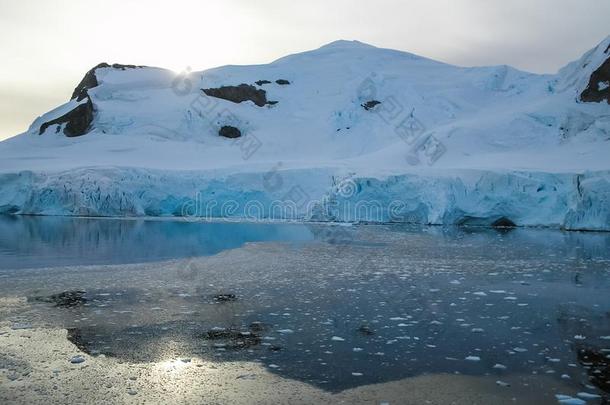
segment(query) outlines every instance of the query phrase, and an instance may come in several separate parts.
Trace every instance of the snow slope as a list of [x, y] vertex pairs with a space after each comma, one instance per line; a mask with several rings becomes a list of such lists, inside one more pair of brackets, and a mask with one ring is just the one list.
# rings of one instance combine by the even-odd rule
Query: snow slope
[[[396, 221], [442, 224], [503, 224], [563, 227], [567, 229], [610, 230], [610, 101], [584, 102], [581, 96], [594, 77], [598, 78], [610, 56], [610, 37], [555, 75], [535, 75], [504, 66], [464, 68], [445, 64], [407, 53], [377, 48], [359, 42], [338, 41], [309, 52], [288, 56], [267, 65], [225, 67], [179, 75], [163, 69], [140, 67], [99, 67], [86, 76], [85, 100], [73, 100], [36, 119], [27, 132], [0, 143], [0, 212], [57, 215], [166, 215], [348, 221]], [[201, 90], [245, 83], [266, 92], [266, 99], [275, 103], [259, 106], [251, 101], [237, 103], [207, 95]], [[85, 135], [68, 138], [63, 116], [89, 100], [93, 108], [89, 115], [77, 115], [89, 124]], [[218, 135], [223, 125], [238, 128], [242, 136], [232, 140]], [[593, 91], [605, 92], [605, 81]], [[281, 78], [291, 84], [275, 83]]]

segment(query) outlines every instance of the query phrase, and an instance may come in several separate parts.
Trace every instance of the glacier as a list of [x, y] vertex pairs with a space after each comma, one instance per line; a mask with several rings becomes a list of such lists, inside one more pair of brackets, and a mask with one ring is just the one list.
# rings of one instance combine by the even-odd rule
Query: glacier
[[[505, 66], [483, 67], [456, 67], [405, 52], [378, 48], [355, 41], [338, 41], [308, 52], [288, 56], [267, 65], [226, 66], [199, 72], [176, 73], [161, 68], [102, 64], [90, 70], [75, 90], [70, 101], [35, 119], [28, 131], [0, 143], [0, 214], [94, 216], [156, 216], [167, 217], [348, 222], [402, 222], [441, 225], [500, 226], [541, 226], [575, 230], [610, 231], [610, 108], [604, 76], [610, 60], [610, 37], [556, 74], [533, 74]], [[238, 129], [241, 137], [232, 140], [218, 135], [223, 126]]]
[[517, 226], [548, 226], [571, 230], [607, 230], [610, 223], [610, 171], [579, 174], [566, 174], [535, 172], [462, 170], [458, 173], [426, 172], [377, 177], [337, 176], [333, 169], [305, 169], [270, 172], [237, 173], [227, 176], [217, 172], [169, 171], [123, 168], [88, 168], [69, 172], [49, 173], [24, 172], [0, 175], [0, 186], [4, 191], [0, 197], [0, 213], [15, 213], [37, 215], [102, 216], [162, 216], [185, 217], [192, 220], [222, 218], [253, 220], [290, 220], [344, 222], [399, 222], [440, 225], [447, 224], [478, 226], [491, 226], [504, 219]]

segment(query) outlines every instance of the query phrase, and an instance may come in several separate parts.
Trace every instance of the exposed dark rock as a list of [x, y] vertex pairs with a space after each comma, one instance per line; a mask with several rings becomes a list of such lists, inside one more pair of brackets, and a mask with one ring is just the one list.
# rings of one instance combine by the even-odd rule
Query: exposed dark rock
[[88, 96], [87, 90], [98, 86], [98, 83], [96, 75], [96, 69], [101, 68], [106, 68], [111, 66], [106, 63], [101, 63], [96, 66], [87, 72], [84, 77], [75, 89], [72, 94], [71, 99], [77, 99], [77, 101], [81, 101]]
[[381, 102], [377, 100], [371, 100], [361, 105], [364, 109], [368, 111], [374, 108], [378, 105], [382, 103]]
[[[604, 100], [610, 105], [610, 56], [597, 70], [592, 73], [587, 88], [581, 93], [580, 98], [582, 102], [603, 102]], [[608, 85], [604, 88], [600, 89], [600, 83], [605, 83]]]
[[240, 103], [246, 101], [253, 101], [257, 106], [261, 107], [267, 105], [266, 91], [247, 84], [241, 84], [238, 86], [224, 86], [217, 88], [201, 89], [205, 94], [209, 96], [224, 99], [236, 103]]
[[259, 321], [255, 321], [257, 322], [252, 322], [249, 327], [250, 331], [255, 332], [262, 332], [267, 330], [271, 327], [270, 326]]
[[274, 105], [278, 104], [278, 101], [268, 101], [267, 104], [270, 105]]
[[289, 85], [291, 84], [290, 81], [284, 79], [280, 79], [276, 80], [276, 82], [278, 85]]
[[96, 75], [96, 70], [100, 68], [106, 68], [110, 67], [121, 70], [141, 68], [146, 66], [127, 65], [119, 64], [114, 64], [110, 65], [106, 63], [101, 63], [96, 66], [87, 72], [84, 77], [79, 84], [75, 89], [70, 99], [77, 99], [77, 101], [81, 101], [88, 96], [87, 90], [99, 86]]
[[212, 330], [205, 332], [201, 337], [206, 340], [216, 342], [216, 344], [221, 344], [224, 348], [232, 350], [242, 350], [261, 344], [261, 337], [253, 332], [245, 331], [241, 331], [234, 329], [212, 329]]
[[237, 300], [237, 298], [235, 294], [225, 293], [221, 294], [217, 294], [213, 296], [213, 299], [218, 302], [232, 302]]
[[359, 334], [366, 336], [370, 336], [375, 335], [375, 332], [367, 325], [361, 325], [357, 330]]
[[271, 81], [267, 80], [258, 80], [260, 81], [256, 81], [255, 84], [258, 84], [256, 85], [261, 86], [267, 84], [271, 84]]
[[241, 137], [241, 132], [238, 128], [231, 126], [222, 126], [219, 131], [219, 135], [223, 137], [230, 138], [232, 139]]
[[68, 291], [52, 295], [45, 297], [34, 297], [30, 299], [32, 301], [43, 302], [55, 304], [56, 307], [69, 308], [85, 305], [88, 301], [85, 297], [86, 292], [84, 291], [74, 290], [76, 291]]
[[90, 98], [88, 98], [86, 102], [79, 105], [67, 113], [57, 118], [42, 124], [39, 131], [39, 135], [42, 135], [49, 126], [66, 124], [64, 130], [64, 134], [69, 137], [75, 137], [85, 135], [89, 130], [94, 118], [94, 108]]
[[517, 226], [514, 222], [509, 219], [505, 217], [501, 217], [492, 223], [491, 226], [495, 228], [513, 228], [517, 227]]

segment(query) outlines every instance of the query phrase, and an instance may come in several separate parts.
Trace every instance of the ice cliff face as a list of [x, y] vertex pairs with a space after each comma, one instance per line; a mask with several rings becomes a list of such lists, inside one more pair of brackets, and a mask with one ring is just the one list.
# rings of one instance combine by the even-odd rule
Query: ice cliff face
[[268, 65], [223, 67], [202, 72], [173, 73], [167, 70], [141, 66], [100, 64], [88, 72], [65, 104], [36, 119], [27, 132], [0, 144], [0, 213], [121, 216], [131, 215], [233, 217], [342, 221], [403, 222], [476, 225], [530, 225], [610, 231], [610, 111], [609, 98], [610, 38], [555, 75], [535, 75], [504, 66], [473, 68], [456, 67], [403, 52], [376, 48], [359, 42], [339, 41], [310, 52], [288, 56]]

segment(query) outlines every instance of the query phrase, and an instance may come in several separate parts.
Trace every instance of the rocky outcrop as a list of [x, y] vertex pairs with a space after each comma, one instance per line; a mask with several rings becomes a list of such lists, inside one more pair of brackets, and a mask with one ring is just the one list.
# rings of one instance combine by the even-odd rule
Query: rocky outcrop
[[67, 137], [76, 137], [84, 135], [90, 130], [94, 117], [94, 109], [93, 104], [88, 95], [86, 95], [87, 101], [80, 104], [72, 110], [65, 114], [57, 118], [42, 124], [39, 131], [39, 135], [42, 135], [50, 125], [65, 125], [63, 132]]
[[77, 99], [77, 101], [80, 101], [87, 97], [88, 95], [87, 91], [92, 88], [97, 87], [99, 84], [96, 75], [96, 70], [100, 68], [108, 68], [110, 67], [121, 70], [140, 68], [145, 67], [143, 66], [116, 64], [109, 65], [108, 63], [101, 63], [96, 66], [87, 72], [84, 77], [79, 84], [75, 89], [72, 94], [71, 99]]
[[276, 80], [276, 82], [278, 85], [289, 85], [291, 84], [290, 81], [284, 79], [280, 79]]
[[271, 84], [271, 81], [267, 80], [258, 80], [260, 81], [256, 81], [255, 84], [258, 84], [256, 85], [261, 86], [267, 84]]
[[[580, 98], [582, 102], [603, 102], [604, 100], [610, 105], [610, 55], [601, 66], [596, 70], [592, 74], [585, 90], [581, 93]], [[610, 48], [607, 48], [606, 54], [610, 53]]]
[[222, 126], [219, 131], [220, 136], [232, 139], [241, 137], [241, 132], [238, 128], [231, 126]]
[[266, 91], [247, 84], [241, 84], [237, 86], [224, 86], [216, 88], [201, 89], [205, 94], [211, 97], [219, 98], [236, 103], [240, 103], [246, 101], [252, 101], [257, 106], [262, 107], [268, 104], [266, 96]]
[[381, 104], [381, 102], [377, 100], [371, 100], [364, 103], [361, 105], [364, 109], [368, 111], [374, 109], [377, 105]]

